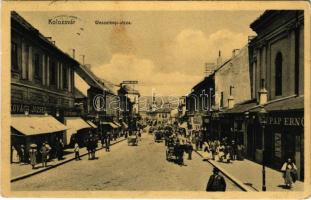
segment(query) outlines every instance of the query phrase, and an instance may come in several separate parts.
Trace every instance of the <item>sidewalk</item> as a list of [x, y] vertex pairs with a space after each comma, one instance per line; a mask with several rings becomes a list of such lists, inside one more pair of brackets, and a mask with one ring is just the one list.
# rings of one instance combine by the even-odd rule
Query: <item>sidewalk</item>
[[[206, 152], [200, 151], [195, 151], [205, 160], [211, 164], [225, 174], [238, 183], [243, 184], [243, 187], [247, 187], [249, 191], [262, 191], [262, 165], [259, 164], [246, 159], [242, 161], [231, 161], [231, 163], [225, 163], [216, 161], [210, 159], [210, 154]], [[272, 169], [268, 167], [265, 167], [266, 175], [266, 187], [267, 191], [284, 191], [282, 192], [291, 191], [304, 191], [303, 185], [304, 183], [300, 181], [296, 181], [293, 186], [291, 190], [283, 189], [284, 181], [282, 177], [282, 173], [276, 170]], [[216, 158], [217, 161], [217, 155]]]
[[[49, 162], [48, 161], [48, 166], [44, 168], [41, 163], [37, 164], [35, 169], [32, 169], [31, 165], [29, 164], [12, 163], [11, 166], [11, 182], [12, 182], [40, 173], [50, 169], [66, 163], [70, 161], [75, 160], [75, 157], [73, 149], [65, 149], [64, 154], [66, 154], [62, 157], [65, 159], [59, 161], [56, 159], [54, 159]], [[121, 142], [125, 140], [127, 140], [123, 137], [119, 138], [114, 141], [111, 141], [111, 145]], [[87, 155], [87, 151], [85, 147], [80, 149], [80, 157]], [[96, 149], [98, 150], [102, 149], [101, 144], [98, 145], [100, 146]]]

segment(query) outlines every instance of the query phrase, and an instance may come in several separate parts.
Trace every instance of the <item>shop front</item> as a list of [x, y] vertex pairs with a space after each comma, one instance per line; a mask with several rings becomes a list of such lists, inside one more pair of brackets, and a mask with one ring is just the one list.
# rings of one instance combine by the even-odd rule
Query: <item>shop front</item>
[[[264, 127], [260, 125], [257, 117], [259, 109], [258, 107], [250, 110], [250, 121], [248, 127], [248, 141], [249, 145], [248, 150], [248, 156], [257, 162], [261, 163], [264, 158], [265, 164], [277, 170], [281, 169], [283, 163], [290, 157], [295, 163], [298, 169], [298, 176], [299, 180], [304, 180], [304, 120], [303, 97], [295, 97], [275, 102], [271, 102], [265, 105], [264, 107], [267, 112], [266, 123]], [[265, 155], [263, 159], [263, 150], [264, 148]]]
[[303, 168], [304, 170], [304, 159], [303, 155], [304, 149], [303, 150], [304, 138], [304, 122], [303, 111], [298, 112], [272, 112], [269, 114], [265, 137], [267, 142], [265, 146], [269, 150], [267, 153], [267, 161], [273, 168], [280, 169], [285, 160], [289, 158], [293, 159], [298, 169], [298, 176], [301, 181], [304, 177]]
[[[53, 146], [57, 140], [63, 138], [64, 132], [68, 127], [61, 123], [52, 116], [50, 115], [39, 115], [11, 114], [11, 146], [16, 150], [19, 156], [21, 151], [28, 152], [31, 144], [36, 144], [38, 149], [40, 149], [43, 143], [46, 142], [53, 148]], [[23, 159], [27, 160], [27, 153], [25, 153], [26, 158]]]

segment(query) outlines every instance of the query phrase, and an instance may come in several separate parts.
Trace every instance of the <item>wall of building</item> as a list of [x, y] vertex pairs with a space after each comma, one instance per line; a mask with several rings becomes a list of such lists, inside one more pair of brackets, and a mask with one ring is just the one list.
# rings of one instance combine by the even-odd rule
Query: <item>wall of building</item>
[[[69, 58], [68, 58], [61, 52], [55, 48], [39, 42], [39, 38], [23, 30], [22, 26], [12, 25], [11, 34], [11, 47], [15, 46], [17, 59], [16, 61], [11, 60], [11, 91], [12, 103], [20, 103], [35, 104], [58, 107], [74, 107], [74, 98], [73, 94], [74, 88], [74, 68], [75, 62]], [[52, 61], [55, 65], [55, 74], [52, 74], [50, 70]], [[50, 80], [52, 75], [55, 75], [55, 84], [51, 84]], [[37, 74], [35, 69], [36, 64], [37, 63]], [[38, 59], [36, 63], [35, 57], [37, 56]], [[63, 81], [67, 79], [67, 84]], [[13, 48], [10, 53], [13, 53]]]
[[245, 46], [235, 55], [218, 70], [216, 70], [215, 75], [215, 104], [216, 108], [219, 108], [221, 104], [221, 94], [223, 91], [223, 107], [228, 107], [228, 99], [230, 95], [230, 86], [235, 86], [232, 90], [232, 94], [236, 103], [243, 102], [243, 101], [251, 99], [250, 77], [249, 76], [249, 63], [248, 46]]
[[[258, 30], [259, 34], [252, 45], [252, 49], [253, 55], [249, 55], [255, 59], [251, 66], [254, 73], [254, 86], [253, 96], [258, 99], [258, 92], [260, 89], [260, 80], [264, 78], [266, 83], [265, 85], [268, 92], [268, 100], [272, 100], [296, 94], [295, 87], [295, 56], [297, 52], [299, 55], [299, 94], [303, 94], [304, 90], [303, 88], [304, 60], [304, 29], [303, 22], [300, 15], [299, 20], [297, 20], [296, 11], [281, 13], [279, 17], [269, 24], [264, 32]], [[275, 64], [276, 57], [278, 53], [282, 53], [282, 95], [276, 95], [275, 90], [276, 90], [275, 79], [276, 75]], [[296, 47], [295, 38], [296, 40], [295, 28], [299, 23], [299, 52], [296, 51]]]

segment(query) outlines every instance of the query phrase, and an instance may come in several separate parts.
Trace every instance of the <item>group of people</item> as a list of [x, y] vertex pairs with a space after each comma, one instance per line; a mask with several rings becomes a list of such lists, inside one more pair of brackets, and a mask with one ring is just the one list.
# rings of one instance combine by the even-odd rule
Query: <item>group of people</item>
[[182, 132], [179, 131], [179, 129], [167, 129], [163, 131], [164, 135], [165, 144], [167, 147], [168, 148], [173, 148], [174, 153], [176, 157], [176, 160], [177, 164], [182, 165], [184, 165], [184, 155], [185, 153], [188, 154], [188, 160], [191, 160], [192, 158], [192, 154], [193, 148], [190, 140], [182, 137]]
[[63, 159], [64, 151], [64, 144], [62, 140], [63, 139], [57, 138], [56, 139], [53, 143], [52, 148], [51, 145], [46, 141], [45, 141], [38, 147], [38, 145], [34, 143], [30, 144], [28, 149], [24, 144], [22, 144], [18, 147], [16, 147], [16, 149], [18, 157], [18, 162], [22, 164], [31, 164], [32, 168], [34, 169], [37, 164], [37, 163], [41, 161], [42, 165], [42, 167], [47, 167], [47, 162], [52, 159], [57, 158], [58, 160], [62, 160]]
[[222, 162], [226, 162], [230, 163], [231, 161], [238, 160], [244, 160], [245, 154], [245, 148], [243, 144], [238, 143], [238, 145], [233, 139], [230, 143], [225, 139], [221, 141], [217, 140], [211, 140], [205, 141], [203, 145], [204, 147], [204, 152], [205, 152], [209, 153], [210, 157], [212, 160], [216, 160], [216, 157], [218, 157], [218, 161]]
[[86, 144], [86, 148], [88, 153], [88, 158], [89, 160], [93, 160], [96, 159], [95, 153], [96, 151], [97, 146], [98, 148], [98, 139], [96, 135], [91, 133], [90, 133], [88, 137], [86, 137], [85, 144]]

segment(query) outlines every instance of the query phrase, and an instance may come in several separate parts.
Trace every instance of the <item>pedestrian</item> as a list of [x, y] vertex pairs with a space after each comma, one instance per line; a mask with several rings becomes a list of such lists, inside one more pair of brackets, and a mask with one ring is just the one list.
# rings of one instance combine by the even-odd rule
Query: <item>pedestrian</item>
[[51, 149], [47, 143], [48, 142], [43, 142], [40, 152], [42, 157], [42, 165], [43, 167], [47, 167], [47, 162], [49, 153]]
[[186, 145], [187, 149], [186, 147], [188, 155], [188, 160], [192, 160], [192, 155], [193, 147], [190, 141], [188, 139], [187, 142], [187, 147]]
[[30, 147], [29, 153], [30, 163], [32, 167], [32, 169], [34, 169], [36, 164], [37, 148], [36, 150], [37, 146], [36, 144], [31, 144]]
[[110, 145], [111, 133], [109, 130], [106, 135], [105, 142], [106, 152], [109, 152], [110, 150]]
[[88, 154], [88, 160], [91, 160], [91, 147], [92, 149], [91, 144], [91, 140], [90, 136], [86, 138], [86, 146]]
[[201, 129], [199, 132], [199, 139], [198, 137], [199, 143], [199, 149], [202, 150], [204, 141], [203, 140], [203, 132]]
[[180, 143], [178, 139], [175, 147], [175, 151], [177, 156], [177, 163], [180, 165], [184, 165], [184, 162], [183, 157], [184, 151], [183, 147]]
[[220, 162], [222, 162], [223, 161], [225, 157], [225, 152], [224, 154], [225, 148], [225, 147], [222, 143], [218, 146], [217, 151], [218, 157]]
[[288, 158], [286, 162], [283, 165], [281, 169], [282, 173], [283, 171], [283, 176], [285, 184], [285, 186], [287, 189], [291, 189], [293, 183], [296, 182], [297, 178], [297, 168], [295, 164], [294, 163], [291, 158]]
[[237, 142], [236, 144], [235, 140], [232, 140], [232, 146], [231, 144], [232, 148], [232, 160], [237, 160], [237, 150], [238, 152], [237, 146]]
[[56, 156], [59, 161], [62, 160], [62, 156], [63, 158], [62, 153], [62, 144], [59, 138], [58, 140], [57, 138], [55, 146]]
[[230, 163], [231, 159], [232, 161], [233, 156], [234, 152], [233, 154], [233, 149], [232, 145], [228, 144], [225, 146], [225, 156], [227, 163]]
[[22, 146], [21, 144], [18, 152], [19, 162], [21, 164], [22, 164], [26, 162], [25, 156], [26, 158], [25, 151], [25, 147], [22, 143]]
[[237, 146], [237, 160], [244, 160], [244, 152], [245, 148], [244, 145], [240, 144], [238, 145]]
[[81, 160], [79, 153], [79, 145], [76, 141], [74, 147], [75, 159], [76, 161]]
[[210, 145], [210, 148], [212, 160], [215, 160], [216, 150], [217, 147], [215, 146], [217, 145], [215, 141], [211, 141], [209, 147]]
[[59, 159], [62, 160], [63, 160], [64, 150], [64, 143], [62, 139], [59, 139], [59, 145], [60, 147], [59, 152], [60, 150], [59, 155]]
[[90, 153], [91, 155], [90, 156], [92, 160], [95, 158], [95, 148], [94, 141], [94, 137], [92, 134], [90, 137], [90, 143], [89, 141], [90, 145], [89, 143], [90, 147]]
[[226, 183], [224, 179], [220, 174], [219, 176], [219, 170], [218, 168], [214, 168], [213, 170], [213, 174], [211, 175], [207, 184], [206, 191], [209, 192], [225, 191], [226, 189]]
[[95, 156], [96, 152], [97, 144], [97, 139], [95, 135], [93, 135], [92, 142], [92, 159], [95, 159], [96, 158], [96, 154]]

